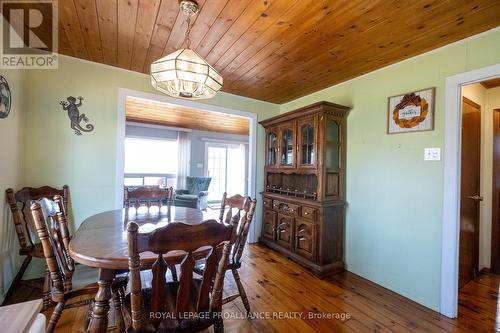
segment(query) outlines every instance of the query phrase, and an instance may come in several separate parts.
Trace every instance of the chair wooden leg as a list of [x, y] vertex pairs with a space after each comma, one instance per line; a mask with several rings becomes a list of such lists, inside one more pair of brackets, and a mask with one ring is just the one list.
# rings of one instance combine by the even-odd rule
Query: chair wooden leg
[[250, 305], [245, 291], [243, 286], [238, 272], [237, 269], [232, 269], [232, 273], [238, 289], [239, 294], [242, 300], [244, 306], [248, 314], [250, 311]]
[[122, 333], [126, 332], [122, 306], [122, 300], [120, 292], [120, 288], [113, 288], [113, 296], [112, 294], [115, 314], [115, 320], [118, 332]]
[[88, 305], [88, 310], [87, 315], [85, 321], [85, 332], [90, 331], [91, 322], [92, 318], [92, 311], [94, 304], [94, 302], [95, 301], [91, 300]]
[[125, 287], [120, 288], [119, 291], [121, 297], [122, 303], [125, 300], [126, 296], [126, 292], [127, 286], [123, 286]]
[[21, 267], [16, 275], [13, 280], [7, 292], [4, 297], [4, 301], [3, 301], [2, 305], [6, 305], [6, 302], [8, 302], [13, 293], [17, 288], [24, 274], [32, 259], [32, 257], [28, 255], [24, 260]]
[[63, 301], [64, 302], [59, 302], [55, 307], [46, 330], [46, 333], [53, 333], [58, 322], [61, 316], [65, 306], [65, 302]]
[[224, 325], [223, 320], [224, 319], [220, 318], [214, 323], [214, 333], [223, 333], [224, 331]]
[[52, 303], [50, 292], [51, 286], [50, 273], [48, 268], [46, 265], [45, 270], [43, 285], [42, 292], [43, 306], [43, 310], [45, 310], [50, 307], [51, 307], [53, 302]]
[[170, 270], [172, 277], [172, 278], [174, 282], [178, 282], [178, 278], [176, 269], [175, 265], [168, 265], [168, 267]]

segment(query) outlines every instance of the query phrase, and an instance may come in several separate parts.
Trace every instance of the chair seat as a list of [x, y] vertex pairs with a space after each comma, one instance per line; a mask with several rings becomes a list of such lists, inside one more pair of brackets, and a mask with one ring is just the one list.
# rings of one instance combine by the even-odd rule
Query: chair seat
[[174, 200], [180, 200], [193, 201], [197, 201], [199, 197], [198, 195], [192, 194], [178, 194], [180, 195], [176, 195]]
[[[176, 317], [175, 309], [175, 305], [177, 301], [177, 291], [179, 286], [179, 282], [168, 282], [165, 289], [164, 307], [158, 310], [152, 310], [152, 288], [143, 288], [142, 291], [142, 333], [154, 333], [190, 332], [203, 330], [211, 326], [215, 322], [210, 317], [209, 312], [202, 313], [198, 319], [190, 318], [185, 314], [180, 323]], [[202, 280], [197, 279], [193, 279], [186, 313], [195, 314], [197, 313], [196, 308], [197, 299]], [[127, 317], [131, 318], [131, 297], [129, 293], [125, 298], [124, 305], [124, 310]], [[128, 332], [134, 332], [131, 326]]]

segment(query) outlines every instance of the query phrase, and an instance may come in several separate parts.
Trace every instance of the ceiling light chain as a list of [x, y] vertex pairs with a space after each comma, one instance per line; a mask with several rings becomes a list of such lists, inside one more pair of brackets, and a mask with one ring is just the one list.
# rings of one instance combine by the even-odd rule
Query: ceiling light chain
[[187, 27], [187, 29], [185, 35], [187, 48], [190, 49], [191, 41], [190, 37], [191, 29], [191, 20], [190, 15], [187, 15], [186, 21]]

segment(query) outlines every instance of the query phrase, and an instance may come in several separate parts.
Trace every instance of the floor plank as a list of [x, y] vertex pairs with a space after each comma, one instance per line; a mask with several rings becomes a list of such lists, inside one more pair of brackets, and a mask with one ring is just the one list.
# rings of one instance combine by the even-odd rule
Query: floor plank
[[[407, 299], [402, 296], [349, 272], [345, 272], [324, 280], [320, 280], [292, 261], [261, 245], [249, 245], [243, 256], [243, 265], [239, 272], [248, 295], [252, 309], [252, 318], [246, 318], [244, 307], [239, 299], [224, 306], [225, 332], [404, 332], [446, 332], [451, 333], [462, 332], [500, 332], [500, 316], [497, 311], [500, 276], [492, 274], [484, 274], [470, 282], [459, 291], [459, 319], [452, 320]], [[65, 310], [55, 333], [70, 333], [83, 331], [83, 325], [87, 311], [85, 307]], [[13, 294], [10, 304], [42, 297], [40, 290], [23, 285]], [[232, 276], [229, 272], [226, 277], [224, 294], [229, 295], [238, 291]], [[317, 318], [323, 314], [332, 317], [328, 319]]]

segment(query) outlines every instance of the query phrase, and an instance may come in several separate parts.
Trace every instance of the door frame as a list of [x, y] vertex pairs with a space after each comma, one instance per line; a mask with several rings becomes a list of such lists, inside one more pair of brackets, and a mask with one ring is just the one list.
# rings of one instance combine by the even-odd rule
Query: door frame
[[[165, 103], [188, 107], [197, 109], [201, 111], [215, 112], [240, 116], [248, 118], [249, 122], [248, 181], [248, 195], [254, 198], [256, 194], [257, 167], [256, 163], [257, 159], [257, 114], [255, 113], [188, 100], [170, 97], [169, 96], [150, 93], [123, 88], [118, 88], [118, 95], [117, 125], [116, 144], [116, 164], [115, 195], [115, 208], [120, 210], [123, 206], [124, 157], [124, 146], [126, 123], [126, 97], [133, 97], [156, 101], [161, 103]], [[255, 216], [256, 221], [252, 225], [249, 231], [249, 243], [258, 242], [256, 230], [259, 217]]]
[[500, 64], [494, 65], [448, 77], [445, 84], [445, 126], [444, 161], [443, 204], [442, 249], [441, 271], [440, 313], [451, 318], [457, 317], [458, 309], [458, 272], [460, 224], [460, 194], [461, 120], [462, 86], [494, 78], [500, 76]]
[[500, 137], [500, 109], [493, 109], [493, 153], [492, 164], [493, 162], [492, 171], [492, 207], [491, 230], [491, 258], [490, 269], [492, 273], [499, 274], [500, 272], [500, 226], [499, 219], [500, 209], [496, 204], [500, 199], [497, 192], [495, 189], [495, 182], [500, 181], [500, 152], [500, 145], [496, 139]]

